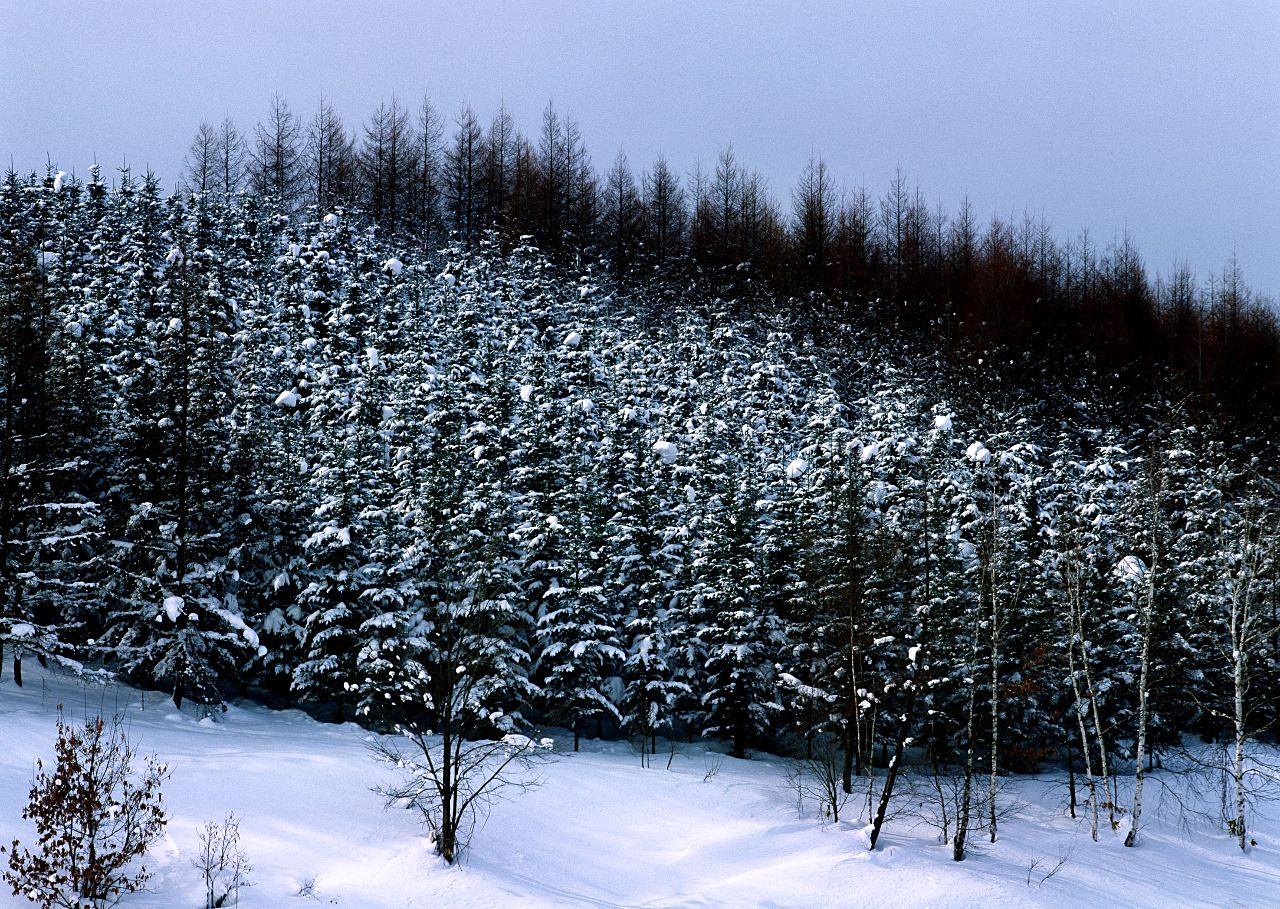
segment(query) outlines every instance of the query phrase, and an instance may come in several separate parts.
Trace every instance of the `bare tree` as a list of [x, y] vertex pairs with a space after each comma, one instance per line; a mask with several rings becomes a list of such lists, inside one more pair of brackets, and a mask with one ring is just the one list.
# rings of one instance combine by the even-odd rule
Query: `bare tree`
[[253, 870], [240, 843], [239, 821], [234, 815], [229, 812], [221, 822], [209, 821], [198, 832], [199, 851], [192, 863], [201, 873], [206, 892], [204, 909], [222, 909], [229, 906], [238, 906], [240, 889], [251, 885], [246, 876]]
[[219, 145], [219, 134], [216, 128], [207, 121], [202, 121], [189, 147], [185, 165], [185, 171], [189, 191], [193, 194], [204, 194], [218, 189], [218, 175], [220, 154]]
[[[448, 863], [453, 864], [468, 844], [478, 821], [485, 816], [494, 799], [513, 789], [525, 790], [535, 782], [528, 771], [549, 752], [551, 740], [536, 741], [520, 734], [509, 734], [497, 740], [468, 740], [455, 730], [447, 729], [439, 735], [406, 728], [400, 738], [380, 737], [369, 746], [377, 758], [396, 770], [400, 780], [375, 790], [386, 799], [388, 807], [401, 806], [418, 811], [432, 837], [437, 853]], [[472, 687], [464, 676], [456, 691], [461, 696]]]
[[608, 243], [615, 266], [628, 265], [638, 245], [641, 227], [641, 203], [636, 184], [624, 151], [619, 151], [613, 166], [605, 178], [603, 226], [608, 236]]
[[1253, 476], [1247, 479], [1245, 492], [1232, 502], [1223, 495], [1237, 480], [1227, 470], [1202, 504], [1202, 512], [1213, 515], [1207, 536], [1211, 549], [1204, 561], [1200, 586], [1214, 627], [1213, 642], [1230, 682], [1219, 702], [1207, 705], [1210, 712], [1230, 727], [1229, 759], [1224, 762], [1232, 787], [1232, 805], [1226, 825], [1242, 850], [1248, 847], [1246, 808], [1249, 802], [1249, 774], [1271, 775], [1248, 756], [1249, 739], [1259, 732], [1250, 690], [1260, 671], [1256, 667], [1267, 643], [1280, 631], [1280, 624], [1263, 606], [1262, 599], [1273, 590], [1275, 555], [1280, 537], [1274, 487]]
[[454, 140], [445, 157], [445, 200], [450, 227], [464, 246], [470, 247], [477, 242], [484, 227], [481, 221], [482, 211], [484, 152], [483, 132], [475, 114], [468, 105], [457, 115]]
[[802, 806], [806, 800], [813, 801], [818, 805], [824, 819], [832, 823], [839, 823], [841, 811], [851, 796], [843, 787], [842, 770], [843, 765], [842, 752], [838, 738], [830, 735], [819, 735], [806, 756], [792, 760], [787, 772], [788, 785], [796, 793], [798, 804]]
[[825, 286], [831, 250], [835, 203], [834, 192], [828, 177], [825, 163], [819, 158], [811, 157], [793, 193], [793, 239], [809, 284], [815, 290]]
[[1164, 452], [1154, 445], [1153, 452], [1145, 459], [1139, 501], [1145, 514], [1144, 541], [1145, 561], [1135, 556], [1128, 556], [1120, 562], [1116, 572], [1132, 590], [1138, 613], [1139, 645], [1138, 709], [1136, 735], [1135, 777], [1132, 797], [1130, 827], [1125, 839], [1125, 846], [1131, 847], [1136, 844], [1140, 830], [1147, 759], [1147, 744], [1150, 709], [1151, 654], [1159, 586], [1163, 570], [1165, 523], [1163, 500], [1166, 494], [1167, 478]]
[[286, 210], [291, 210], [297, 202], [302, 171], [301, 125], [285, 100], [278, 94], [273, 96], [267, 119], [257, 125], [251, 163], [251, 181], [255, 192], [272, 197]]
[[486, 223], [501, 223], [507, 215], [508, 199], [511, 193], [515, 169], [515, 159], [518, 143], [518, 137], [514, 120], [503, 104], [491, 120], [485, 141], [483, 173], [485, 196], [483, 206], [483, 218]]
[[217, 143], [217, 190], [228, 197], [240, 191], [243, 182], [246, 156], [245, 140], [231, 119], [226, 117], [218, 128]]
[[413, 208], [413, 219], [424, 248], [431, 249], [435, 244], [442, 224], [441, 201], [444, 188], [441, 153], [444, 125], [440, 115], [425, 95], [419, 108], [416, 124], [416, 139], [413, 149], [415, 156], [412, 190]]
[[352, 142], [341, 119], [329, 102], [322, 98], [308, 128], [304, 158], [308, 186], [307, 195], [311, 204], [324, 211], [348, 200], [352, 191], [354, 160], [355, 155]]
[[648, 253], [660, 260], [676, 254], [682, 247], [686, 229], [687, 214], [684, 203], [684, 194], [678, 179], [661, 155], [645, 175], [643, 181], [643, 204], [642, 211], [644, 242]]
[[381, 228], [392, 233], [399, 229], [406, 213], [414, 157], [408, 113], [393, 94], [390, 104], [379, 104], [365, 129], [365, 137], [359, 160], [370, 215]]

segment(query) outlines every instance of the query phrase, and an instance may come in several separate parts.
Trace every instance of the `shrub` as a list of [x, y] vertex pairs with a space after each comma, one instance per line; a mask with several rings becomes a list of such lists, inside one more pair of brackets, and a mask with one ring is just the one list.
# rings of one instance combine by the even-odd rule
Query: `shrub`
[[239, 893], [241, 888], [250, 886], [247, 876], [252, 870], [246, 852], [241, 848], [238, 818], [229, 813], [221, 823], [210, 821], [199, 831], [199, 853], [192, 863], [201, 871], [205, 889], [205, 909], [222, 909], [226, 907], [239, 905]]
[[54, 766], [50, 769], [37, 760], [35, 778], [22, 816], [36, 825], [35, 848], [27, 849], [17, 840], [2, 850], [10, 858], [4, 878], [14, 891], [44, 909], [110, 909], [127, 895], [142, 889], [151, 875], [141, 860], [163, 832], [167, 821], [160, 787], [168, 775], [167, 767], [150, 757], [139, 760], [118, 716], [108, 723], [98, 716], [78, 726], [58, 719]]

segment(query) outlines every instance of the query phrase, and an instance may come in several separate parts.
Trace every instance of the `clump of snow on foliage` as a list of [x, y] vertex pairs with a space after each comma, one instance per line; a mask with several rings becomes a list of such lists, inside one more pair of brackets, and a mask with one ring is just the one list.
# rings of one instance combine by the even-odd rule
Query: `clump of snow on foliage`
[[1126, 583], [1134, 583], [1141, 582], [1146, 576], [1148, 569], [1142, 559], [1134, 555], [1130, 555], [1120, 559], [1115, 568], [1115, 573], [1120, 580]]
[[665, 463], [669, 464], [674, 462], [678, 458], [679, 450], [677, 445], [667, 440], [658, 440], [653, 444], [652, 449], [661, 459]]
[[164, 599], [162, 607], [170, 622], [176, 623], [181, 616], [184, 603], [183, 599], [178, 596], [169, 596]]
[[988, 463], [992, 457], [991, 453], [982, 442], [974, 442], [966, 449], [966, 457], [970, 460], [976, 463]]

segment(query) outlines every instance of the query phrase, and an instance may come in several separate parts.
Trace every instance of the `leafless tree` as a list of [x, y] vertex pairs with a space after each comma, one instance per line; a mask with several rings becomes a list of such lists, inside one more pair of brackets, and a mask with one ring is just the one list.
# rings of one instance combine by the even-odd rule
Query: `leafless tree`
[[217, 187], [220, 154], [218, 130], [207, 121], [203, 121], [200, 125], [189, 147], [185, 167], [188, 190], [195, 195], [214, 191]]
[[642, 210], [644, 241], [648, 252], [660, 260], [675, 254], [681, 248], [685, 234], [687, 215], [684, 205], [684, 194], [675, 175], [664, 158], [660, 156], [643, 178], [643, 206]]
[[472, 833], [495, 799], [512, 790], [525, 790], [536, 782], [530, 773], [536, 763], [550, 752], [550, 740], [539, 742], [518, 734], [509, 734], [500, 739], [471, 741], [459, 735], [441, 735], [406, 729], [400, 737], [381, 737], [369, 746], [376, 756], [399, 774], [399, 780], [376, 789], [389, 806], [403, 806], [417, 811], [431, 834], [437, 853], [447, 862], [453, 864], [469, 844]]
[[298, 200], [302, 170], [301, 125], [285, 100], [279, 95], [274, 95], [267, 119], [257, 125], [254, 148], [251, 159], [251, 181], [255, 191], [265, 196], [273, 197], [287, 210], [291, 210]]
[[241, 844], [238, 818], [229, 812], [221, 822], [209, 821], [198, 832], [199, 851], [191, 863], [201, 872], [205, 888], [205, 909], [222, 909], [229, 906], [238, 906], [240, 889], [251, 885], [246, 877], [253, 869]]
[[805, 801], [811, 801], [818, 805], [823, 817], [832, 823], [840, 822], [840, 813], [851, 796], [843, 787], [842, 754], [838, 738], [828, 735], [821, 735], [816, 738], [807, 756], [791, 760], [786, 776], [789, 787], [796, 793], [798, 804], [802, 806]]
[[219, 192], [228, 197], [240, 191], [244, 176], [246, 153], [245, 140], [231, 119], [225, 117], [218, 128], [217, 141], [217, 188]]
[[442, 222], [441, 201], [444, 188], [441, 156], [444, 125], [441, 116], [425, 95], [420, 105], [416, 121], [416, 139], [413, 149], [415, 156], [413, 187], [413, 218], [424, 248], [432, 249], [438, 237]]
[[323, 211], [349, 200], [352, 190], [355, 155], [352, 142], [341, 119], [329, 102], [322, 98], [308, 128], [305, 153], [305, 164], [308, 186], [307, 195], [311, 204]]
[[414, 157], [409, 115], [393, 94], [390, 103], [379, 104], [365, 129], [364, 143], [359, 158], [369, 214], [378, 225], [392, 234], [401, 227], [407, 212]]

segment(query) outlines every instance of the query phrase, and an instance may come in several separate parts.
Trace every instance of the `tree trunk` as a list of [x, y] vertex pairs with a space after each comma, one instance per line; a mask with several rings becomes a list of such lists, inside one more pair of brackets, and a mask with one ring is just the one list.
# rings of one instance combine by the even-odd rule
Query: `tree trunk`
[[1149, 713], [1148, 700], [1148, 685], [1150, 645], [1154, 591], [1153, 568], [1148, 570], [1148, 585], [1147, 602], [1143, 623], [1143, 631], [1140, 661], [1138, 725], [1135, 782], [1132, 802], [1131, 825], [1124, 843], [1126, 847], [1133, 847], [1137, 841], [1141, 815], [1143, 789], [1146, 771], [1147, 730]]
[[[1068, 594], [1071, 599], [1072, 627], [1069, 642], [1069, 669], [1075, 701], [1073, 707], [1080, 739], [1089, 799], [1091, 838], [1096, 842], [1098, 838], [1099, 807], [1098, 803], [1097, 782], [1094, 776], [1091, 750], [1084, 718], [1084, 707], [1075, 666], [1075, 650], [1077, 636], [1080, 640], [1085, 666], [1086, 679], [1088, 683], [1087, 657], [1084, 648], [1078, 593], [1073, 590]], [[1103, 788], [1106, 793], [1105, 753], [1099, 728], [1098, 734], [1103, 763]], [[1090, 694], [1096, 722], [1097, 710], [1096, 699], [1092, 698], [1092, 687], [1090, 683]], [[1070, 739], [1068, 735], [1068, 758], [1070, 763]], [[1072, 790], [1074, 818], [1074, 781]], [[1108, 802], [1114, 801], [1108, 797]]]
[[1235, 731], [1234, 744], [1233, 777], [1235, 793], [1235, 831], [1240, 849], [1245, 850], [1247, 845], [1244, 784], [1246, 727], [1245, 726], [1245, 659], [1242, 641], [1236, 647], [1234, 662], [1234, 725]]
[[854, 763], [854, 750], [856, 746], [851, 731], [851, 726], [846, 725], [845, 738], [842, 760], [842, 775], [841, 782], [843, 791], [847, 794], [852, 793], [852, 782]]
[[976, 684], [971, 683], [969, 704], [967, 753], [961, 799], [957, 816], [956, 835], [953, 841], [953, 861], [963, 861], [965, 854], [965, 845], [970, 822], [970, 809], [972, 782], [975, 768], [974, 757], [975, 753], [973, 740], [974, 730], [974, 716], [976, 708]]
[[888, 765], [886, 778], [882, 788], [878, 805], [872, 824], [869, 849], [874, 851], [885, 818], [899, 771], [906, 742], [912, 725], [916, 700], [916, 686], [912, 680], [905, 711], [895, 739], [894, 754]]
[[1066, 752], [1066, 759], [1068, 774], [1069, 800], [1069, 815], [1072, 819], [1076, 819], [1077, 801], [1077, 791], [1074, 761], [1074, 755], [1071, 745], [1071, 736], [1070, 731], [1064, 727], [1064, 744]]
[[993, 592], [991, 683], [990, 712], [991, 730], [988, 805], [989, 811], [989, 831], [991, 844], [997, 841], [997, 816], [996, 812], [998, 776], [999, 705], [998, 696], [998, 671], [999, 647], [995, 601]]

